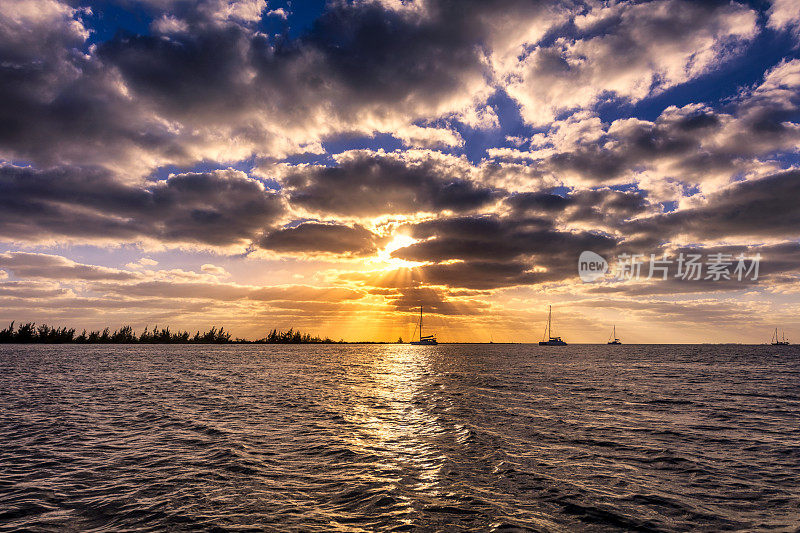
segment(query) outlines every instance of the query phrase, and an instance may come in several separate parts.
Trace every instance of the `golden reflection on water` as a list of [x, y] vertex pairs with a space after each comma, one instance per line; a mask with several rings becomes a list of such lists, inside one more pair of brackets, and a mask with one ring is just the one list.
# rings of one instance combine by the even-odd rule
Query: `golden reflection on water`
[[440, 489], [441, 471], [446, 458], [438, 445], [438, 439], [445, 431], [438, 417], [429, 410], [430, 381], [434, 375], [431, 364], [437, 348], [406, 345], [395, 345], [367, 353], [358, 361], [364, 367], [365, 377], [351, 383], [349, 410], [342, 415], [359, 429], [358, 433], [347, 436], [346, 442], [366, 452], [376, 453], [396, 463], [398, 469], [409, 473], [403, 477], [409, 482], [409, 477], [416, 479], [407, 487], [437, 495]]

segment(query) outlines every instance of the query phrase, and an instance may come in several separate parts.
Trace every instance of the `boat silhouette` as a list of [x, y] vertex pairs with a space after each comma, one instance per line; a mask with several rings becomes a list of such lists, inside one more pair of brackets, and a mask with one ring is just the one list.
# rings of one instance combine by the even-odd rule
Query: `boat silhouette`
[[562, 337], [552, 335], [552, 306], [549, 306], [548, 319], [547, 325], [544, 336], [543, 340], [539, 342], [539, 345], [546, 346], [565, 346], [568, 344], [560, 338]]
[[785, 332], [782, 331], [780, 339], [778, 335], [778, 330], [776, 327], [770, 342], [773, 345], [788, 345], [791, 343], [785, 339]]
[[612, 345], [620, 345], [622, 344], [619, 338], [616, 337], [615, 326], [614, 324], [612, 331], [612, 334], [607, 344]]
[[423, 309], [420, 305], [420, 315], [418, 327], [419, 331], [419, 340], [410, 342], [411, 345], [438, 345], [435, 334], [427, 335], [422, 335], [423, 321]]

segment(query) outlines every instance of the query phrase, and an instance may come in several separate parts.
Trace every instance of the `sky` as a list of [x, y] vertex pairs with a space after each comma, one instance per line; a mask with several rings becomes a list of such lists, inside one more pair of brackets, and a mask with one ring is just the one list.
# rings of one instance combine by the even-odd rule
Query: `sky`
[[[618, 337], [629, 343], [766, 342], [776, 327], [800, 339], [800, 4], [794, 0], [763, 2], [659, 0], [654, 1], [408, 0], [273, 2], [269, 0], [0, 0], [0, 321], [32, 321], [81, 328], [166, 325], [192, 331], [222, 325], [238, 337], [259, 338], [272, 328], [294, 328], [339, 340], [410, 340], [422, 305], [426, 330], [445, 342], [534, 342], [541, 339], [551, 304], [554, 332], [569, 342], [605, 342], [615, 324]], [[578, 264], [584, 251], [597, 260], [595, 265]]]

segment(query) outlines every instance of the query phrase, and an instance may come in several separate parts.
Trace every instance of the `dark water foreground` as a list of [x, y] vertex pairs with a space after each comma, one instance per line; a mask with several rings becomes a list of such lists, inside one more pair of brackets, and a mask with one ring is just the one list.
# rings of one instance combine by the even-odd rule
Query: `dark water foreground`
[[800, 526], [800, 349], [794, 347], [696, 346], [570, 346], [458, 345], [434, 347], [378, 346], [31, 346], [0, 346], [0, 530], [76, 531], [181, 530], [365, 531], [384, 530], [682, 531], [689, 530], [797, 531]]

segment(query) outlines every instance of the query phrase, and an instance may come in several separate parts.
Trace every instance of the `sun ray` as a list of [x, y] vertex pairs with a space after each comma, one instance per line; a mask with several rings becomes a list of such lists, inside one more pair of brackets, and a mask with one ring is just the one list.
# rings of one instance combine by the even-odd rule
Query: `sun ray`
[[391, 270], [403, 268], [412, 268], [425, 264], [422, 262], [412, 261], [396, 258], [391, 255], [396, 250], [410, 246], [420, 241], [404, 234], [397, 234], [387, 244], [383, 249], [379, 251], [373, 262], [385, 265], [381, 270]]

